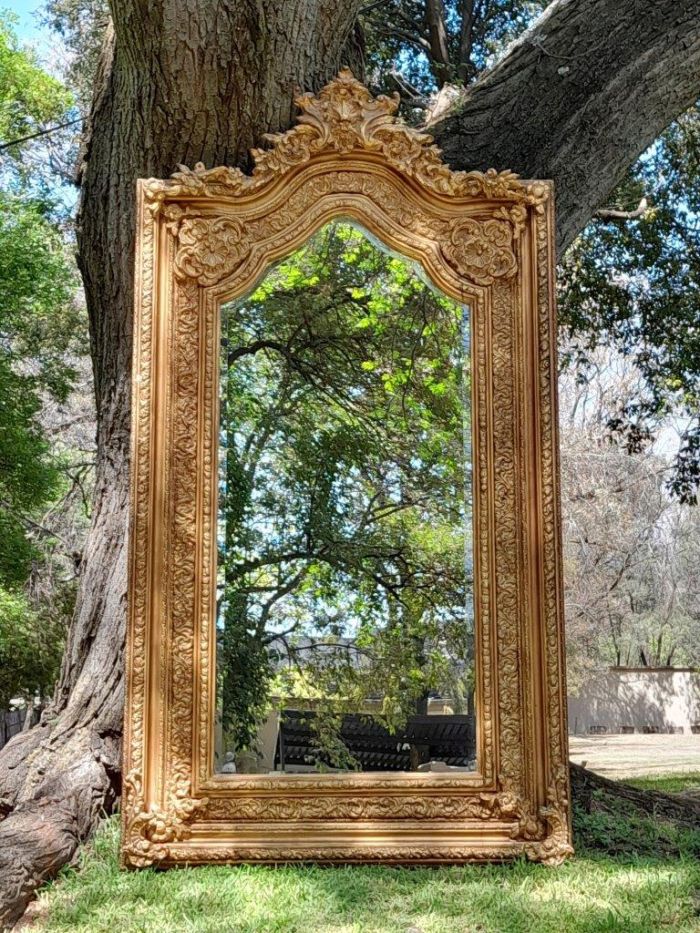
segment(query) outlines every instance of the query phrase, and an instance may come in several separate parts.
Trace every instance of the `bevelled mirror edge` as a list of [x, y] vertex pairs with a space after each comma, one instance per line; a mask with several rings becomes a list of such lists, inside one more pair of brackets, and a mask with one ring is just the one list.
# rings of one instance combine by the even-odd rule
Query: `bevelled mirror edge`
[[[135, 351], [130, 612], [123, 857], [128, 865], [185, 861], [325, 860], [456, 861], [525, 855], [554, 862], [570, 851], [568, 814], [557, 501], [551, 187], [546, 183], [524, 183], [508, 173], [451, 173], [428, 142], [392, 118], [393, 101], [374, 99], [345, 72], [316, 98], [304, 97], [300, 103], [321, 128], [313, 134], [290, 131], [258, 158], [258, 168], [250, 178], [230, 169], [181, 171], [169, 182], [141, 182], [136, 297], [138, 338]], [[398, 781], [373, 783], [372, 775], [340, 776], [331, 799], [322, 793], [334, 776], [320, 775], [305, 792], [293, 776], [267, 780], [255, 774], [224, 791], [207, 783], [206, 732], [211, 715], [199, 687], [211, 674], [211, 639], [205, 633], [212, 608], [212, 498], [202, 486], [214, 449], [212, 422], [216, 292], [253, 275], [265, 251], [282, 253], [301, 227], [315, 225], [314, 211], [362, 204], [376, 236], [400, 251], [402, 239], [415, 254], [423, 241], [443, 265], [445, 279], [475, 295], [475, 365], [486, 374], [474, 390], [483, 393], [477, 429], [487, 436], [479, 495], [486, 504], [484, 532], [479, 531], [489, 607], [483, 637], [490, 639], [483, 693], [493, 704], [480, 732], [486, 784], [404, 773]], [[279, 830], [279, 819], [309, 821], [320, 828], [295, 846]], [[285, 158], [291, 143], [307, 146], [304, 157]], [[405, 190], [418, 192], [406, 219]], [[345, 826], [350, 812], [358, 827], [351, 839]], [[523, 407], [523, 393], [537, 396]], [[280, 208], [280, 190], [290, 194]]]

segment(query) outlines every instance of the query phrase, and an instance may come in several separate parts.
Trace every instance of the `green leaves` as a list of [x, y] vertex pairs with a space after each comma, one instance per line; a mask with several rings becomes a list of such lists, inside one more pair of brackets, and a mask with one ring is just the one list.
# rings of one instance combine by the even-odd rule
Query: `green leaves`
[[[0, 143], [7, 143], [28, 135], [54, 122], [59, 122], [72, 104], [72, 95], [55, 79], [46, 73], [38, 64], [32, 51], [21, 47], [14, 32], [16, 19], [7, 13], [0, 13]], [[6, 151], [14, 158], [19, 158], [23, 145], [19, 143]]]
[[[66, 490], [59, 460], [53, 453], [41, 421], [49, 407], [65, 404], [73, 385], [75, 360], [86, 348], [85, 323], [75, 300], [78, 279], [61, 232], [51, 219], [52, 199], [36, 194], [47, 183], [44, 174], [23, 161], [31, 146], [19, 143], [3, 150], [2, 177], [4, 187], [0, 192], [0, 708], [6, 708], [11, 697], [47, 695], [58, 672], [66, 622], [74, 601], [71, 554], [67, 580], [51, 575], [41, 561], [57, 542], [42, 524], [42, 512]], [[10, 17], [0, 15], [0, 139], [4, 144], [62, 119], [71, 103], [70, 93], [39, 67], [32, 53], [19, 47]], [[32, 564], [51, 579], [42, 578], [41, 593], [24, 594]]]
[[64, 634], [61, 619], [43, 614], [31, 606], [23, 594], [10, 591], [0, 585], [0, 709], [6, 710], [13, 698], [25, 698], [32, 703], [36, 694], [43, 698], [51, 689], [59, 668]]
[[76, 272], [67, 254], [66, 246], [58, 230], [46, 216], [42, 203], [27, 196], [12, 195], [0, 191], [0, 331], [4, 356], [15, 368], [32, 373], [31, 384], [40, 390], [47, 390], [57, 401], [64, 401], [70, 389], [74, 374], [70, 357], [86, 349], [84, 316], [79, 312], [75, 298], [78, 283]]
[[34, 202], [0, 193], [0, 520], [4, 533], [0, 538], [0, 584], [19, 585], [25, 578], [34, 548], [26, 533], [26, 521], [56, 493], [59, 481], [58, 465], [51, 457], [48, 444], [38, 419], [45, 393], [58, 402], [66, 400], [74, 375], [71, 355], [80, 345], [79, 317], [74, 302], [75, 275], [68, 263], [59, 235]]
[[238, 750], [253, 742], [266, 690], [300, 691], [296, 698], [314, 697], [322, 760], [345, 761], [333, 732], [343, 713], [363, 709], [369, 697], [379, 697], [371, 712], [392, 729], [411, 715], [431, 691], [467, 676], [471, 571], [464, 562], [471, 539], [467, 448], [470, 411], [467, 316], [461, 307], [432, 291], [410, 264], [382, 252], [350, 223], [331, 223], [268, 274], [251, 295], [224, 309], [222, 436], [227, 447], [221, 499], [224, 581], [221, 587], [220, 635], [224, 728], [229, 742]]
[[565, 362], [576, 361], [583, 379], [592, 350], [598, 345], [611, 345], [633, 360], [643, 379], [635, 401], [607, 414], [612, 435], [632, 449], [654, 435], [663, 419], [672, 416], [683, 424], [681, 443], [669, 485], [681, 501], [696, 502], [700, 471], [700, 222], [700, 111], [697, 106], [677, 120], [635, 166], [609, 199], [610, 206], [619, 210], [635, 209], [644, 196], [649, 205], [637, 220], [594, 220], [563, 258], [560, 277], [559, 318], [568, 347]]

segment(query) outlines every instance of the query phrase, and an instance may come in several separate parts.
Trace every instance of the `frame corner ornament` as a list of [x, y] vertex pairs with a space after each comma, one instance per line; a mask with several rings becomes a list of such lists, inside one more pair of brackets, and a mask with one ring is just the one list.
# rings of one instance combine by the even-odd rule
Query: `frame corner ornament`
[[[429, 135], [397, 119], [397, 97], [373, 96], [346, 68], [316, 95], [300, 95], [297, 126], [266, 138], [270, 148], [254, 150], [252, 174], [230, 167], [180, 166], [171, 178], [139, 181], [133, 400], [132, 515], [122, 858], [129, 867], [199, 861], [328, 861], [459, 862], [523, 856], [555, 865], [571, 853], [558, 490], [552, 183], [522, 180], [510, 171], [452, 171]], [[213, 716], [216, 674], [215, 626], [218, 325], [221, 305], [246, 293], [269, 267], [335, 217], [349, 218], [394, 251], [416, 263], [439, 290], [471, 309], [473, 386], [474, 568], [479, 774], [216, 775], [213, 771]]]
[[164, 810], [154, 804], [147, 808], [145, 802], [141, 774], [135, 770], [124, 776], [123, 784], [124, 812], [124, 840], [121, 848], [125, 866], [139, 868], [148, 867], [166, 859], [168, 854], [168, 844], [189, 839], [191, 822], [208, 804], [208, 798], [193, 799], [189, 795], [190, 782], [185, 778], [171, 781], [168, 797], [168, 808]]
[[571, 841], [569, 785], [568, 766], [560, 763], [548, 788], [546, 803], [539, 808], [539, 817], [546, 830], [542, 840], [526, 845], [525, 853], [530, 860], [538, 861], [550, 866], [556, 866], [575, 853]]

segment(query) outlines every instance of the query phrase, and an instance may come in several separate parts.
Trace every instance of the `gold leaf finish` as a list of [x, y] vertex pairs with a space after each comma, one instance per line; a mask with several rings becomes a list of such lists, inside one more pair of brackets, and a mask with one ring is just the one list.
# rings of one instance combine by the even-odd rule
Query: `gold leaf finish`
[[448, 262], [459, 272], [480, 285], [489, 285], [499, 278], [510, 278], [517, 272], [517, 263], [513, 248], [513, 229], [507, 221], [497, 220], [489, 220], [483, 223], [472, 219], [454, 221], [447, 232], [447, 242], [442, 244], [442, 250]]
[[[132, 513], [124, 764], [123, 861], [131, 867], [217, 861], [440, 862], [487, 861], [524, 855], [554, 865], [571, 852], [563, 649], [556, 415], [556, 354], [553, 285], [553, 213], [550, 182], [524, 182], [508, 171], [452, 172], [429, 136], [397, 121], [395, 98], [375, 97], [345, 69], [317, 95], [301, 95], [298, 125], [268, 138], [269, 148], [255, 151], [251, 176], [233, 167], [180, 169], [170, 179], [139, 182], [133, 397]], [[216, 667], [214, 629], [216, 560], [217, 369], [220, 304], [247, 292], [270, 264], [287, 255], [333, 217], [351, 218], [392, 250], [418, 263], [439, 290], [471, 307], [472, 335], [476, 692], [478, 773], [214, 775], [213, 730]]]
[[171, 783], [168, 801], [168, 809], [163, 810], [153, 804], [146, 810], [141, 779], [139, 772], [133, 771], [124, 777], [124, 808], [128, 815], [128, 831], [122, 845], [123, 857], [134, 867], [146, 867], [167, 857], [167, 843], [178, 842], [189, 837], [190, 832], [189, 821], [208, 804], [206, 799], [193, 799], [188, 796], [189, 782], [184, 780]]
[[206, 286], [215, 284], [239, 265], [250, 250], [250, 241], [242, 225], [233, 218], [219, 218], [211, 219], [199, 217], [189, 218], [185, 217], [177, 229], [178, 245], [175, 261], [175, 273], [178, 278], [195, 280], [199, 285]]

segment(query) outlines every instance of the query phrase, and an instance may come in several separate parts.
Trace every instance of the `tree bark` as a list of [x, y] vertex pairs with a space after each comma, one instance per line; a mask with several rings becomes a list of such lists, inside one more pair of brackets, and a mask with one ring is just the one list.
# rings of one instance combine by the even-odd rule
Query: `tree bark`
[[627, 169], [673, 119], [696, 101], [700, 92], [700, 0], [554, 0], [533, 27], [513, 45], [498, 65], [481, 77], [444, 118], [431, 127], [447, 161], [456, 169], [508, 168], [528, 178], [551, 178], [555, 183], [558, 248], [562, 253], [603, 202]]
[[609, 809], [619, 814], [622, 801], [625, 812], [636, 811], [640, 816], [650, 817], [672, 823], [680, 827], [697, 831], [700, 826], [700, 799], [681, 793], [669, 794], [657, 791], [641, 790], [623, 782], [611, 780], [578, 765], [570, 763], [570, 772], [572, 796], [577, 804], [586, 812]]
[[[318, 89], [346, 63], [361, 75], [361, 50], [353, 28], [362, 0], [251, 0], [246, 4], [225, 0], [220, 3], [113, 0], [114, 29], [106, 42], [82, 159], [82, 190], [78, 226], [80, 265], [87, 296], [98, 415], [98, 463], [95, 506], [78, 601], [54, 702], [37, 727], [13, 739], [0, 754], [0, 809], [8, 814], [0, 827], [0, 924], [19, 916], [36, 886], [56, 872], [115, 801], [119, 792], [125, 618], [132, 295], [135, 179], [169, 175], [179, 163], [246, 165], [248, 149], [266, 132], [283, 130], [293, 122], [295, 88]], [[628, 164], [699, 92], [700, 0], [558, 0], [540, 22], [434, 131], [454, 167], [510, 167], [530, 177], [551, 176], [558, 183], [559, 241], [564, 246], [598, 206]]]

